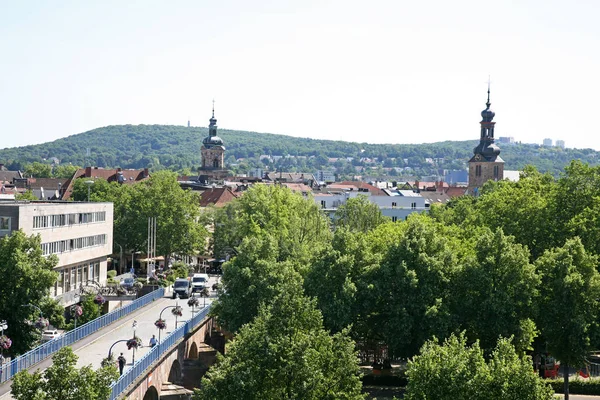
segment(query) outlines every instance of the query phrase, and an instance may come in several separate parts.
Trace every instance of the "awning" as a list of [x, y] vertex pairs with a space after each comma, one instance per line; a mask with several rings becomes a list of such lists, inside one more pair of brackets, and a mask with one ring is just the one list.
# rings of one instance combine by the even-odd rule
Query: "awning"
[[157, 256], [159, 257], [151, 258], [145, 258], [137, 260], [137, 261], [142, 262], [148, 262], [153, 260], [156, 261], [164, 261], [164, 256]]

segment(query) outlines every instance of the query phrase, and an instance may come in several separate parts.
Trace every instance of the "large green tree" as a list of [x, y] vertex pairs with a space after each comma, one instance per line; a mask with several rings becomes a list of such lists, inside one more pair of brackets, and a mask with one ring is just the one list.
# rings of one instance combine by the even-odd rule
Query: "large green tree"
[[300, 399], [311, 400], [364, 399], [358, 373], [358, 362], [353, 343], [344, 332], [332, 335], [323, 329], [321, 315], [312, 300], [303, 296], [299, 285], [292, 282], [281, 285], [285, 288], [270, 304], [261, 306], [258, 316], [250, 323], [242, 327], [228, 349], [226, 356], [219, 359], [216, 365], [209, 370], [194, 398], [198, 400], [211, 399], [244, 400], [259, 399], [263, 400]]
[[15, 400], [107, 400], [111, 392], [110, 384], [119, 377], [115, 365], [106, 366], [94, 371], [90, 365], [77, 369], [76, 365], [78, 357], [73, 352], [70, 347], [63, 347], [52, 358], [53, 364], [43, 372], [37, 371], [30, 375], [28, 371], [19, 372], [13, 379], [11, 394]]
[[266, 233], [277, 239], [277, 261], [291, 260], [301, 269], [311, 264], [317, 254], [332, 239], [328, 220], [311, 198], [305, 198], [300, 194], [294, 193], [288, 188], [278, 185], [255, 185], [244, 193], [242, 197], [231, 202], [220, 210], [216, 210], [215, 219], [214, 250], [215, 256], [222, 257], [236, 253], [236, 249], [242, 242], [245, 237]]
[[412, 216], [406, 223], [405, 232], [401, 239], [390, 247], [379, 268], [374, 270], [370, 278], [373, 287], [371, 291], [371, 310], [368, 317], [368, 324], [371, 328], [373, 337], [385, 340], [389, 347], [390, 355], [398, 357], [409, 357], [417, 353], [422, 344], [433, 335], [444, 337], [452, 330], [453, 322], [449, 301], [451, 294], [451, 283], [459, 268], [458, 243], [444, 235], [441, 227], [426, 216]]
[[555, 397], [552, 388], [534, 373], [532, 366], [531, 359], [518, 353], [508, 339], [500, 339], [490, 358], [486, 363], [483, 351], [477, 342], [468, 347], [465, 335], [456, 336], [453, 334], [441, 344], [436, 340], [429, 341], [421, 348], [421, 353], [409, 361], [407, 373], [408, 379], [407, 392], [405, 398], [409, 400], [491, 400], [550, 400]]
[[[587, 253], [578, 237], [567, 241], [564, 246], [547, 251], [537, 260], [536, 264], [540, 271], [542, 280], [537, 321], [547, 345], [548, 351], [560, 361], [566, 370], [570, 366], [578, 367], [585, 365], [585, 359], [593, 345], [592, 340], [598, 333], [598, 326], [600, 290], [600, 275], [597, 270], [598, 258]], [[565, 374], [565, 398], [568, 399], [568, 374]]]
[[481, 229], [474, 246], [474, 255], [456, 277], [456, 290], [451, 297], [454, 312], [471, 340], [478, 339], [482, 348], [490, 352], [496, 345], [498, 338], [514, 336], [514, 343], [520, 351], [528, 348], [536, 335], [534, 307], [540, 280], [534, 266], [529, 261], [529, 253], [526, 247], [516, 243], [513, 237], [504, 235], [500, 228], [493, 232]]
[[24, 305], [29, 304], [39, 307], [47, 302], [50, 287], [56, 282], [58, 275], [53, 269], [59, 260], [53, 255], [47, 257], [43, 256], [41, 248], [41, 241], [39, 236], [28, 236], [21, 231], [16, 231], [0, 240], [0, 275], [2, 279], [0, 286], [0, 316], [7, 321], [8, 329], [5, 333], [12, 339], [13, 343], [10, 352], [14, 354], [19, 354], [29, 350], [32, 344], [40, 338], [40, 332], [29, 323], [40, 316], [34, 308]]
[[226, 264], [222, 278], [222, 284], [219, 297], [213, 304], [213, 313], [218, 317], [220, 322], [231, 332], [236, 332], [245, 324], [251, 321], [257, 314], [261, 304], [268, 304], [283, 290], [287, 290], [284, 284], [293, 283], [299, 287], [302, 283], [302, 277], [291, 261], [277, 261], [277, 250], [278, 240], [269, 234], [258, 235], [246, 237], [238, 248], [240, 254]]

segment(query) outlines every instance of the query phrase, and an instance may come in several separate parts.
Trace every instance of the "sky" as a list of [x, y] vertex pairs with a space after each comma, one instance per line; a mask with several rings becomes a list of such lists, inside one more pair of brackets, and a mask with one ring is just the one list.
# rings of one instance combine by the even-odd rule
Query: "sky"
[[292, 0], [60, 1], [0, 1], [0, 148], [42, 143], [108, 125], [127, 124], [162, 124], [208, 126], [213, 98], [219, 127], [304, 137], [376, 143], [414, 143], [479, 139], [480, 112], [485, 108], [488, 77], [491, 77], [491, 103], [496, 115], [496, 137], [511, 136], [524, 143], [541, 143], [544, 138], [565, 140], [567, 147], [600, 149], [600, 131], [595, 120], [600, 96], [600, 23], [600, 2], [593, 0], [418, 1], [392, 0]]

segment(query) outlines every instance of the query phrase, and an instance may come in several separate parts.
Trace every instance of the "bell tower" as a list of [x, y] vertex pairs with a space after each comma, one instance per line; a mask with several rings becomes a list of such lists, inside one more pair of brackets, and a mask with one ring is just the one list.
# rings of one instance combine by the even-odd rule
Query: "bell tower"
[[469, 176], [468, 193], [477, 195], [480, 187], [489, 180], [502, 180], [504, 171], [504, 162], [500, 157], [500, 149], [495, 143], [494, 135], [495, 123], [493, 120], [495, 114], [490, 108], [490, 83], [488, 82], [486, 109], [481, 112], [482, 120], [480, 123], [481, 127], [480, 136], [480, 142], [474, 149], [474, 155], [469, 161]]
[[228, 173], [224, 165], [224, 158], [225, 148], [223, 140], [217, 135], [217, 120], [214, 113], [214, 99], [213, 102], [212, 115], [209, 121], [209, 135], [203, 139], [201, 150], [201, 166], [199, 169], [199, 175], [204, 176], [209, 180], [220, 180], [226, 177]]

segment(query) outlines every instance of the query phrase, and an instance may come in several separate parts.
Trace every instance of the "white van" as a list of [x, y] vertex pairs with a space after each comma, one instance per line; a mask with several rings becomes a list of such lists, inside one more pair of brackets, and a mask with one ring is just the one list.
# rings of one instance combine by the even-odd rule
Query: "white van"
[[208, 287], [209, 278], [207, 274], [203, 273], [197, 273], [193, 275], [192, 280], [192, 292], [198, 292], [202, 291], [205, 287]]

